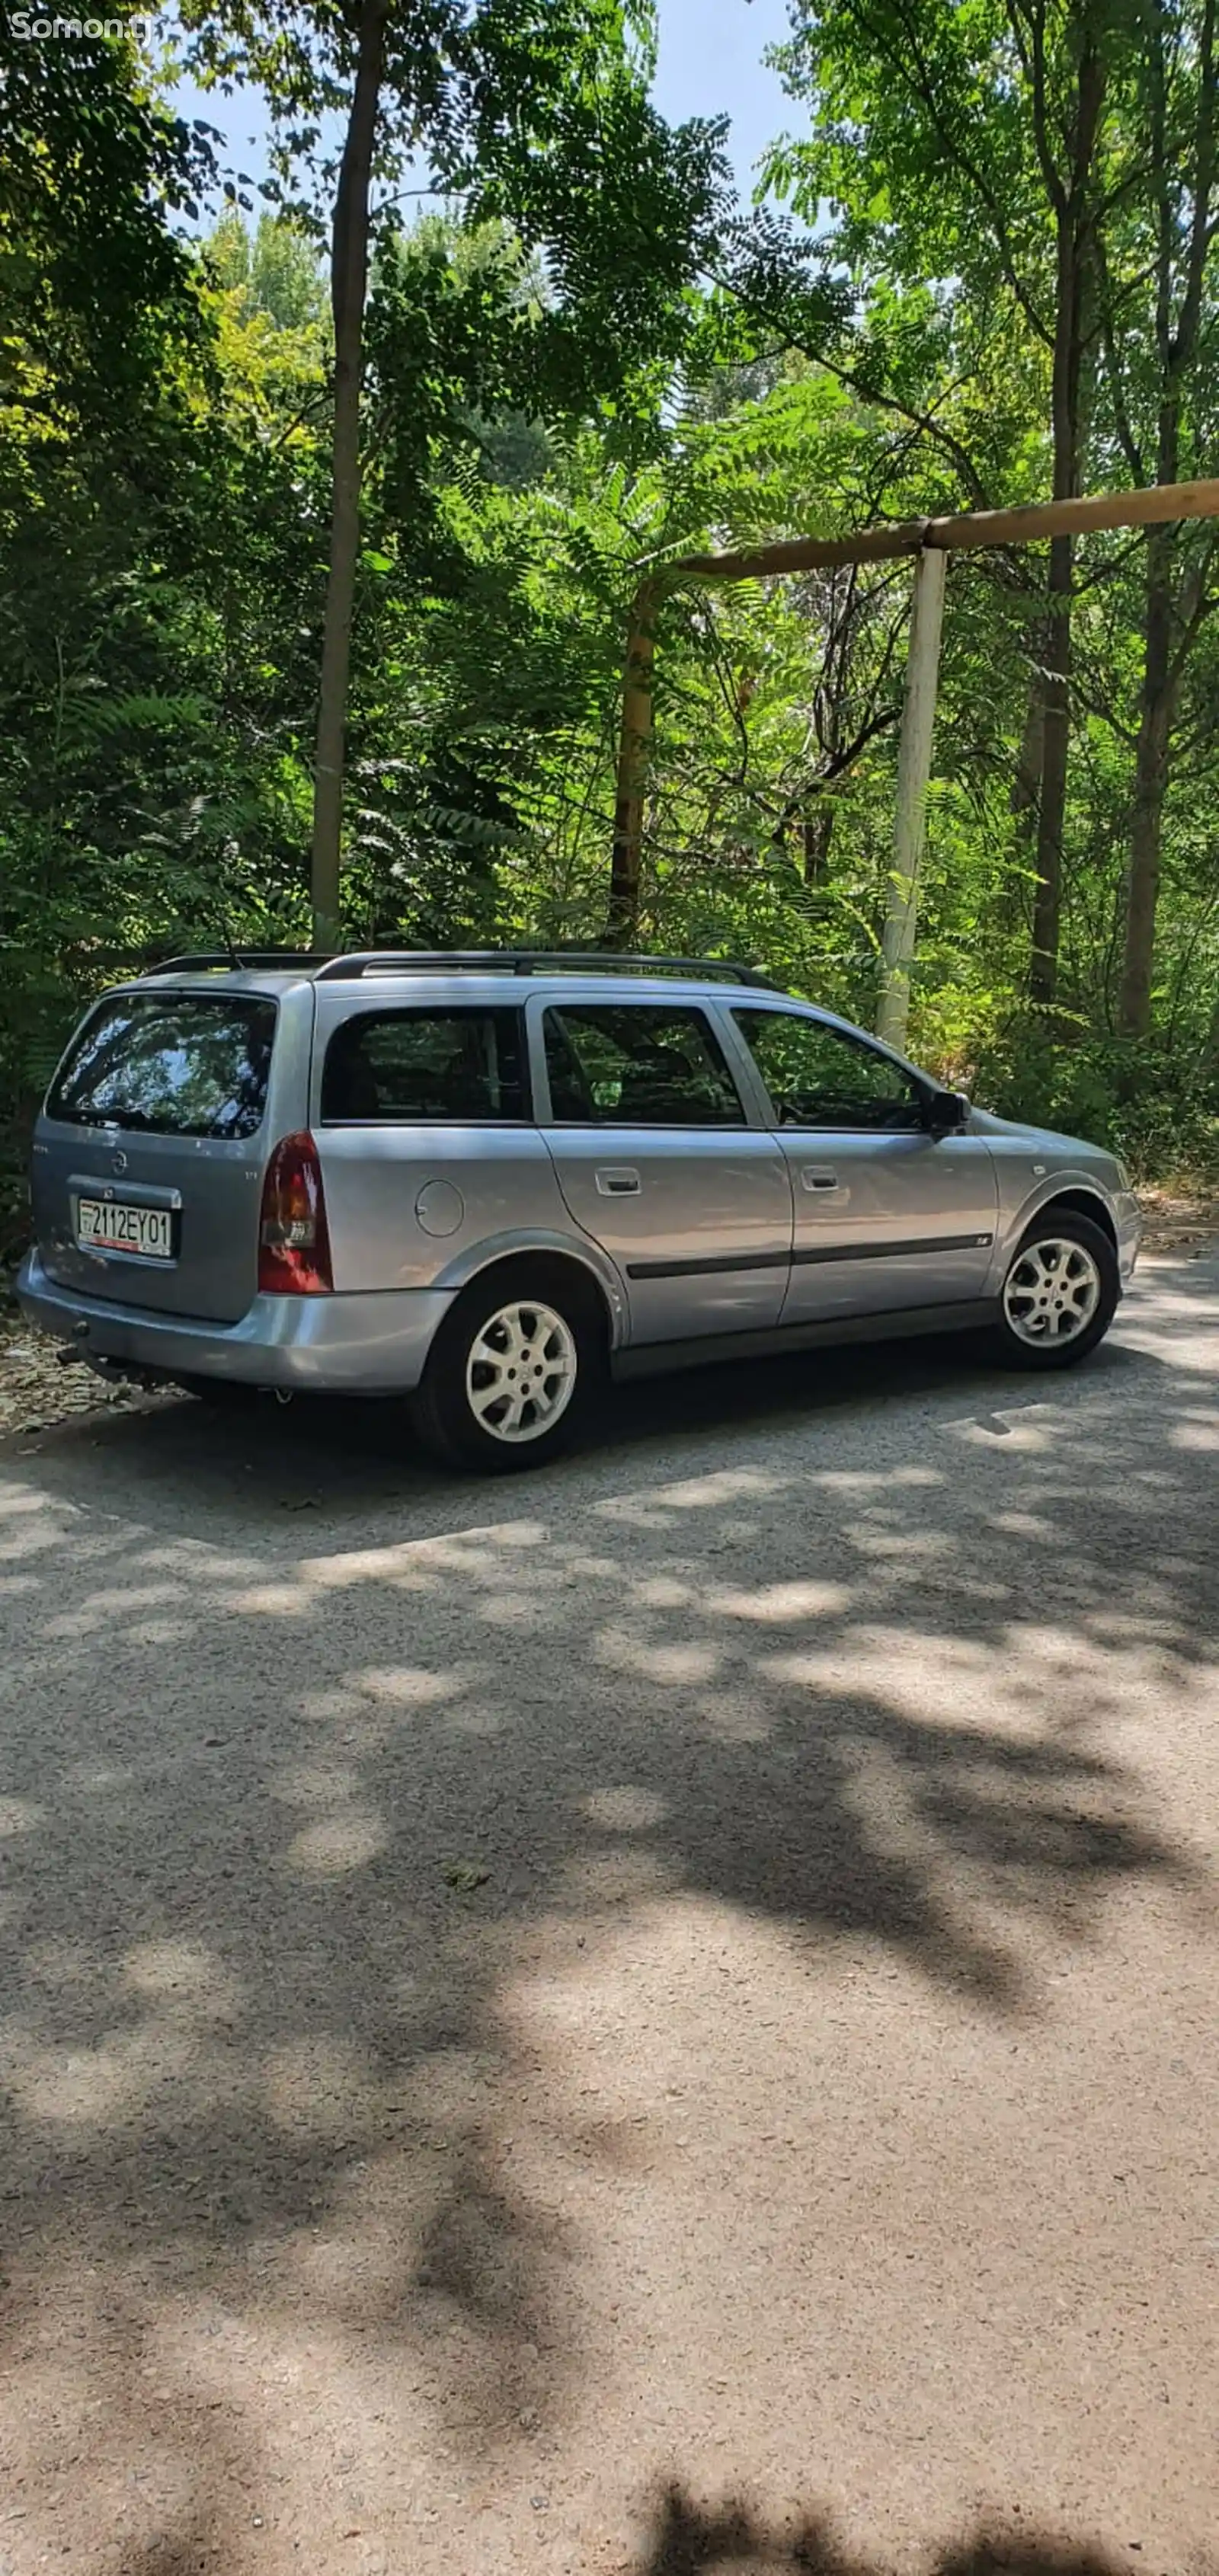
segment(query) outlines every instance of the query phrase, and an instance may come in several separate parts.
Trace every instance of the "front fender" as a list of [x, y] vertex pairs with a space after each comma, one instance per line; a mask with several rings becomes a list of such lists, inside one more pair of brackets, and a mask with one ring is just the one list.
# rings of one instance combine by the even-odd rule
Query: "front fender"
[[[999, 1226], [996, 1237], [995, 1255], [987, 1283], [987, 1295], [997, 1294], [1015, 1250], [1032, 1219], [1053, 1200], [1069, 1193], [1076, 1200], [1090, 1198], [1117, 1235], [1119, 1262], [1124, 1285], [1132, 1270], [1139, 1234], [1137, 1205], [1131, 1197], [1129, 1209], [1115, 1199], [1086, 1167], [1064, 1166], [1035, 1177], [1022, 1191], [1013, 1186], [1017, 1177], [1010, 1169], [1002, 1176]], [[1003, 1190], [1002, 1179], [1008, 1182], [1008, 1190]]]

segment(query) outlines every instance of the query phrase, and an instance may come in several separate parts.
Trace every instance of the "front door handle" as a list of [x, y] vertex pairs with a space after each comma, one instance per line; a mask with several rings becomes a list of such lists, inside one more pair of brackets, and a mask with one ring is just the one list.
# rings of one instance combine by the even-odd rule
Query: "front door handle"
[[801, 1168], [802, 1187], [810, 1192], [835, 1190], [838, 1186], [838, 1176], [836, 1170], [828, 1166], [808, 1165]]
[[596, 1187], [599, 1193], [608, 1197], [639, 1194], [641, 1187], [640, 1172], [630, 1167], [599, 1167], [595, 1174]]

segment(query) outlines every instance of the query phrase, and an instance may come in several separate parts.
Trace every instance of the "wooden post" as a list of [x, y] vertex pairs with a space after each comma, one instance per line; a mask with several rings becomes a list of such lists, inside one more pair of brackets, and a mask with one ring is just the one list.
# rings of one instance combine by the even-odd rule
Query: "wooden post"
[[898, 765], [894, 860], [883, 940], [883, 968], [876, 1034], [900, 1050], [905, 1048], [910, 994], [910, 968], [915, 953], [918, 879], [925, 833], [926, 796], [930, 777], [947, 557], [943, 550], [924, 548], [917, 559]]
[[878, 1027], [898, 1044], [904, 1040], [915, 929], [915, 900], [929, 775], [943, 598], [944, 558], [948, 551], [1084, 536], [1092, 531], [1219, 518], [1219, 477], [881, 526], [834, 538], [788, 539], [739, 551], [666, 557], [637, 593], [631, 611], [618, 764], [612, 868], [605, 945], [623, 945], [638, 917], [645, 789], [652, 735], [653, 630], [660, 595], [685, 584], [735, 584], [837, 566], [895, 560], [908, 553], [918, 559], [900, 760], [895, 885], [885, 932], [885, 971]]
[[639, 907], [645, 789], [653, 729], [654, 620], [658, 601], [658, 583], [642, 584], [632, 605], [627, 643], [618, 759], [610, 892], [604, 943], [609, 947], [624, 946], [634, 933]]

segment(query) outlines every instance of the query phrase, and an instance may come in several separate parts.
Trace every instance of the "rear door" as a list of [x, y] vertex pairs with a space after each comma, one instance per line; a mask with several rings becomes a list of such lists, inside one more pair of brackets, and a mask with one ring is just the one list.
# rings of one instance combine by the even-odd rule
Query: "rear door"
[[[71, 1290], [131, 1306], [227, 1323], [241, 1318], [256, 1293], [262, 1179], [275, 1136], [303, 1123], [303, 1091], [291, 1100], [293, 1055], [303, 1079], [311, 1004], [307, 987], [279, 999], [272, 991], [145, 986], [107, 995], [84, 1023], [59, 1069], [36, 1133], [32, 1166], [35, 1228], [49, 1277]], [[294, 1047], [290, 1025], [304, 1018]]]
[[431, 977], [426, 994], [404, 994], [400, 981], [383, 986], [319, 983], [311, 1123], [321, 1158], [336, 1291], [425, 1288], [466, 1252], [507, 1253], [531, 1234], [563, 1231], [565, 1213], [551, 1162], [530, 1111], [523, 1014], [500, 976], [491, 1001]]
[[785, 1158], [775, 1137], [752, 1125], [707, 1011], [686, 999], [557, 1000], [534, 996], [529, 1005], [549, 1094], [538, 1110], [564, 1199], [576, 1223], [607, 1250], [627, 1283], [633, 1343], [765, 1328], [778, 1320], [788, 1276], [793, 1201]]
[[785, 1324], [945, 1305], [981, 1297], [992, 1258], [998, 1201], [995, 1167], [983, 1136], [962, 1132], [935, 1138], [924, 1125], [924, 1094], [901, 1063], [865, 1039], [799, 1009], [737, 1007], [731, 1015], [767, 1090], [779, 1143], [790, 1168], [795, 1210], [791, 1281], [782, 1319]]

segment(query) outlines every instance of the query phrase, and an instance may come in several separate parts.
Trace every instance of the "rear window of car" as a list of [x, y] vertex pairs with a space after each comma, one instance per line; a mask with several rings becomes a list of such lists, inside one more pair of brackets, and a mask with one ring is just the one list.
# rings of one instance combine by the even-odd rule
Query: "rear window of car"
[[321, 1118], [327, 1124], [511, 1123], [528, 1118], [522, 1017], [514, 1009], [459, 1007], [386, 1010], [355, 1015], [342, 1024], [329, 1041], [323, 1072]]
[[194, 1137], [241, 1138], [255, 1134], [264, 1116], [277, 1009], [269, 998], [237, 995], [188, 995], [145, 992], [107, 998], [83, 1026], [48, 1095], [47, 1112], [54, 1119], [87, 1126], [114, 1124], [124, 1129]]

